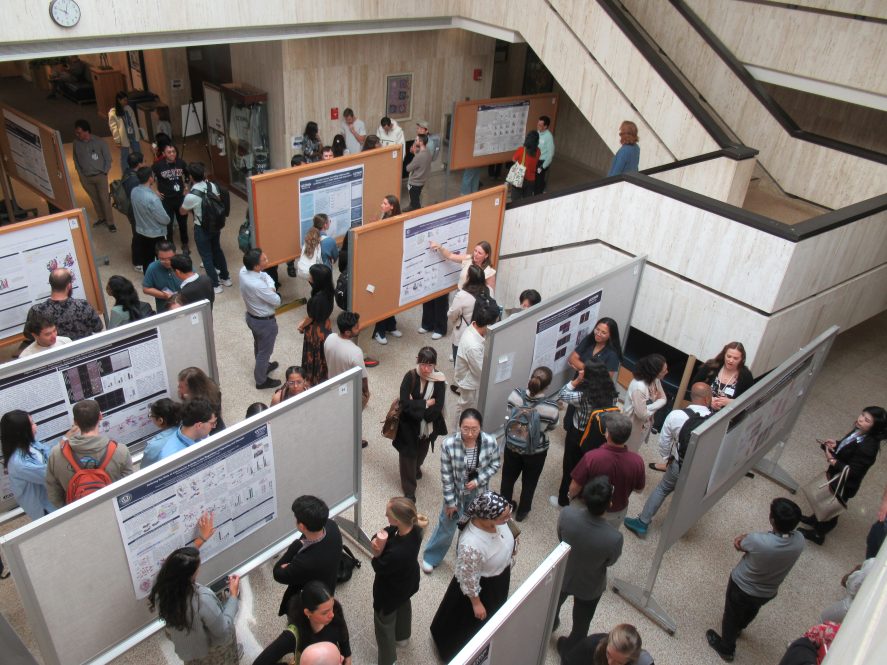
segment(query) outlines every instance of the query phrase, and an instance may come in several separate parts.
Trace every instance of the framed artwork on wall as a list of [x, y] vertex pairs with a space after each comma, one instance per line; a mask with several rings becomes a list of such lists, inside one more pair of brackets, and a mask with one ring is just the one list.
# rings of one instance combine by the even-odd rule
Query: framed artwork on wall
[[386, 115], [391, 118], [399, 121], [411, 118], [412, 114], [412, 73], [400, 73], [386, 76]]

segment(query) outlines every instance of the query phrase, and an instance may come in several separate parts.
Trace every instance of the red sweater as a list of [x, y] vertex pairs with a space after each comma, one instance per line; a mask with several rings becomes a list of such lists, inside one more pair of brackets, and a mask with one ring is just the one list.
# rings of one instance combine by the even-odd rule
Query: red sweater
[[[541, 154], [540, 150], [537, 148], [535, 155], [527, 155], [523, 163], [526, 169], [524, 180], [530, 182], [534, 182], [535, 180], [537, 163]], [[514, 154], [511, 161], [520, 163], [524, 155], [524, 148], [522, 145]]]

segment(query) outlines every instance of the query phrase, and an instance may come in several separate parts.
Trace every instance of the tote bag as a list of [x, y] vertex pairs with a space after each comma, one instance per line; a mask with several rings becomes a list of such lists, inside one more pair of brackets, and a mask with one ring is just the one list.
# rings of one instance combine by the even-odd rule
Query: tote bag
[[524, 164], [525, 160], [525, 150], [522, 154], [521, 163], [515, 162], [510, 169], [505, 181], [515, 187], [522, 188], [523, 186], [526, 169]]
[[838, 497], [846, 483], [849, 467], [845, 466], [839, 474], [829, 479], [825, 471], [817, 475], [802, 488], [803, 493], [811, 506], [818, 522], [827, 522], [845, 511], [846, 507]]

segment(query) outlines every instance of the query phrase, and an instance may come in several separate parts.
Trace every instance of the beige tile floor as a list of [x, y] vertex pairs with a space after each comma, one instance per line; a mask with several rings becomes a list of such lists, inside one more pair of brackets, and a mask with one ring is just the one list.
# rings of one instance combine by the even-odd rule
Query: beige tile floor
[[[786, 492], [761, 477], [741, 480], [666, 556], [653, 594], [678, 623], [673, 638], [611, 592], [604, 594], [592, 625], [593, 632], [605, 631], [620, 621], [636, 624], [659, 665], [720, 662], [705, 643], [705, 628], [718, 628], [727, 576], [738, 558], [731, 541], [738, 533], [766, 529], [769, 500]], [[865, 536], [887, 480], [883, 462], [879, 460], [825, 547], [810, 546], [775, 600], [767, 605], [739, 642], [736, 663], [777, 663], [786, 644], [816, 622], [820, 609], [840, 596], [839, 579], [863, 556]], [[887, 381], [883, 343], [887, 315], [882, 314], [840, 336], [787, 445], [782, 464], [800, 482], [812, 476], [820, 467], [814, 437], [843, 435], [862, 406], [886, 401]], [[364, 415], [364, 434], [371, 443], [364, 456], [363, 483], [364, 528], [371, 532], [383, 524], [386, 498], [399, 494], [395, 451], [377, 430], [404, 372], [411, 367], [417, 348], [432, 343], [441, 358], [449, 357], [449, 339], [434, 341], [418, 334], [419, 308], [397, 316], [404, 336], [383, 347], [371, 340], [368, 333], [361, 334], [360, 345], [382, 362], [368, 371], [372, 398]], [[251, 338], [245, 325], [236, 285], [216, 298], [215, 314], [216, 347], [225, 349], [218, 359], [227, 421], [236, 422], [251, 402], [270, 399], [270, 391], [255, 391], [252, 379]], [[558, 428], [538, 490], [534, 509], [527, 520], [511, 585], [514, 590], [555, 546], [556, 511], [546, 501], [558, 484], [563, 432]], [[248, 576], [238, 620], [238, 635], [245, 648], [245, 665], [283, 628], [276, 611], [281, 591], [265, 565]], [[337, 591], [348, 618], [355, 665], [376, 662], [371, 606], [372, 569], [367, 564]], [[422, 587], [414, 602], [413, 639], [399, 654], [400, 665], [435, 663], [427, 628], [452, 574], [452, 550], [439, 569], [422, 579]], [[657, 543], [657, 529], [667, 513], [664, 508], [654, 521], [651, 533], [643, 542], [626, 531], [624, 553], [612, 574], [642, 584]], [[102, 227], [93, 233], [97, 254], [110, 256], [110, 265], [99, 267], [102, 284], [115, 272], [138, 282], [127, 257], [128, 227], [120, 218], [115, 236]], [[305, 311], [296, 308], [280, 316], [280, 332], [274, 357], [283, 367], [301, 359], [300, 340], [295, 328]], [[178, 662], [167, 639], [157, 634], [115, 661], [122, 664]], [[0, 609], [36, 654], [36, 648], [11, 579], [0, 583]], [[418, 506], [434, 522], [440, 506], [439, 462], [430, 457], [418, 493]], [[237, 199], [222, 241], [234, 275], [241, 264], [235, 236], [246, 205]], [[584, 175], [576, 169], [559, 167], [556, 161], [552, 175], [554, 186], [577, 183]], [[426, 204], [442, 198], [444, 174], [436, 173], [426, 189]], [[648, 471], [648, 489], [632, 498], [629, 514], [636, 514], [660, 477]], [[283, 277], [283, 301], [305, 295], [305, 284]], [[557, 636], [570, 629], [569, 600]], [[74, 185], [79, 201], [94, 213], [79, 185]], [[25, 523], [22, 518], [0, 527], [4, 533]], [[558, 663], [551, 639], [546, 664]], [[655, 445], [649, 445], [641, 452], [650, 460], [655, 459]], [[449, 189], [452, 196], [458, 191], [458, 174], [453, 174]], [[445, 359], [440, 368], [451, 377], [452, 367]], [[20, 204], [28, 203], [28, 196], [19, 194]], [[284, 489], [296, 497], [298, 487]]]

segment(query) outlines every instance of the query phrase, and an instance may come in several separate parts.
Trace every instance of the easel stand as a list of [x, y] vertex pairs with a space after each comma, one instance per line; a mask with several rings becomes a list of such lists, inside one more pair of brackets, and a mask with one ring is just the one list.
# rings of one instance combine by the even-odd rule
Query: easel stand
[[[185, 122], [182, 133], [182, 149], [180, 157], [184, 160], [187, 146], [187, 139], [189, 135], [188, 131], [192, 114], [192, 112], [197, 124], [198, 131], [197, 135], [202, 136], [204, 132], [204, 128], [192, 97], [187, 104], [187, 112], [185, 116]], [[208, 143], [204, 140], [204, 147], [206, 151], [208, 160], [211, 165], [212, 157]]]

